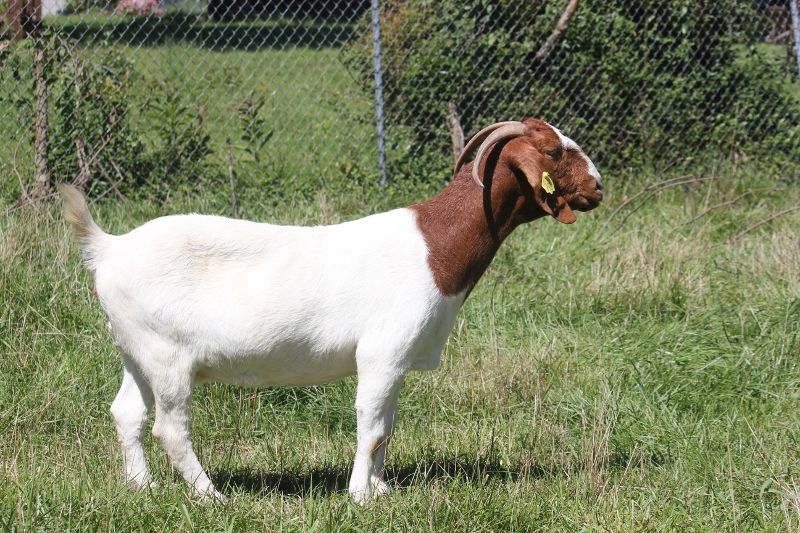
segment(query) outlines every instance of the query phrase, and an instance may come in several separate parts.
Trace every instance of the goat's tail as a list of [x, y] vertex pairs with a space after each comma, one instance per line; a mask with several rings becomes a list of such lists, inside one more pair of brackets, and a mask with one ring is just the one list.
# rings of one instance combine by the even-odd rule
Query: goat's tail
[[81, 250], [88, 267], [94, 272], [97, 259], [104, 246], [105, 242], [110, 236], [103, 231], [95, 222], [90, 213], [85, 199], [82, 193], [72, 185], [64, 184], [58, 184], [58, 190], [64, 200], [64, 212], [66, 220], [71, 226], [79, 241]]

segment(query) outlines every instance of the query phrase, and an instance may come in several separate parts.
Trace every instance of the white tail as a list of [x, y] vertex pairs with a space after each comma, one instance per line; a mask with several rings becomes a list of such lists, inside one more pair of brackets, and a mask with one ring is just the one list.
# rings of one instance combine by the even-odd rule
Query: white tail
[[58, 184], [58, 190], [64, 201], [64, 212], [66, 220], [70, 223], [74, 232], [78, 238], [83, 256], [90, 270], [94, 271], [97, 257], [101, 249], [102, 243], [108, 235], [94, 222], [85, 199], [82, 193], [72, 185], [64, 184]]

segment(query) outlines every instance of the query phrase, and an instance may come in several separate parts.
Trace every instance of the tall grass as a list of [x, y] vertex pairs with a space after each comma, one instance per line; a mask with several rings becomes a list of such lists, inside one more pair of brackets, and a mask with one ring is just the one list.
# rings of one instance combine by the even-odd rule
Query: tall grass
[[[800, 449], [800, 243], [795, 212], [726, 245], [725, 240], [740, 229], [800, 200], [797, 190], [776, 186], [710, 212], [688, 225], [684, 222], [747, 189], [752, 171], [731, 171], [724, 177], [684, 189], [666, 191], [633, 214], [620, 229], [599, 230], [617, 204], [634, 191], [617, 188], [612, 178], [607, 204], [568, 227], [543, 219], [513, 234], [461, 312], [438, 371], [409, 375], [401, 397], [397, 427], [388, 456], [388, 476], [394, 493], [365, 509], [351, 504], [345, 490], [354, 448], [353, 379], [313, 388], [251, 390], [213, 384], [194, 391], [192, 430], [196, 451], [230, 502], [216, 505], [196, 502], [149, 434], [145, 444], [159, 487], [132, 495], [121, 482], [120, 454], [108, 409], [120, 380], [120, 363], [57, 205], [20, 211], [0, 223], [0, 528], [32, 530], [422, 530], [480, 531], [501, 530], [800, 530]], [[279, 213], [260, 205], [246, 206], [256, 219], [302, 224], [339, 222], [399, 202], [390, 195], [382, 199], [320, 196], [315, 201], [293, 204]], [[106, 202], [92, 207], [101, 226], [120, 233], [166, 211], [226, 212], [223, 199], [191, 197], [164, 204]]]

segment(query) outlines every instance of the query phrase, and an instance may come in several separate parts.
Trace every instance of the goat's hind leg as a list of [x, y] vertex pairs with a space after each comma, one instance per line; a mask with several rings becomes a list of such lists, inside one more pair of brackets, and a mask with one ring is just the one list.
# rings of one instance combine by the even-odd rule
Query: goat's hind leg
[[125, 480], [134, 490], [140, 490], [151, 485], [152, 481], [142, 443], [142, 435], [149, 411], [153, 404], [153, 395], [150, 387], [139, 373], [126, 361], [123, 370], [123, 377], [121, 386], [112, 404], [110, 409], [116, 423], [118, 438], [122, 449]]
[[189, 431], [190, 408], [192, 383], [190, 373], [174, 367], [170, 370], [165, 370], [165, 374], [162, 378], [163, 387], [155, 389], [156, 412], [153, 433], [160, 441], [172, 464], [192, 487], [195, 493], [204, 498], [212, 498], [216, 500], [225, 500], [224, 496], [216, 491], [210, 479], [202, 467], [193, 449]]

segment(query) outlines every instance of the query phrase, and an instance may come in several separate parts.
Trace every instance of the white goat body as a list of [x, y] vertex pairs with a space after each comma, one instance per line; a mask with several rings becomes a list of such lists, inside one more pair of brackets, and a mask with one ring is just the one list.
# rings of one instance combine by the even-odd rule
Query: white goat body
[[[97, 293], [120, 346], [142, 368], [155, 365], [171, 368], [179, 366], [193, 377], [193, 383], [215, 381], [248, 386], [317, 384], [352, 375], [365, 364], [401, 370], [435, 367], [461, 299], [441, 296], [427, 266], [427, 249], [410, 210], [400, 209], [337, 225], [314, 227], [277, 226], [203, 215], [170, 216], [156, 219], [122, 236], [100, 235], [95, 247], [93, 264]], [[358, 346], [371, 345], [370, 359], [356, 361]]]
[[359, 431], [364, 449], [356, 459], [350, 491], [358, 502], [387, 489], [381, 478], [382, 462], [376, 462], [373, 450], [388, 439], [400, 386], [407, 371], [435, 368], [464, 295], [445, 296], [438, 290], [427, 263], [427, 248], [411, 209], [398, 209], [338, 225], [311, 227], [278, 226], [204, 215], [180, 215], [157, 218], [119, 237], [106, 234], [95, 225], [78, 190], [66, 186], [61, 189], [66, 200], [67, 218], [75, 223], [112, 336], [122, 352], [125, 365], [123, 385], [112, 407], [124, 453], [127, 480], [138, 489], [151, 483], [141, 444], [141, 431], [151, 404], [155, 401], [156, 419], [153, 432], [160, 438], [173, 463], [199, 494], [220, 497], [195, 457], [188, 436], [188, 413], [191, 387], [202, 382], [221, 382], [249, 386], [318, 384], [359, 373], [357, 408], [360, 412]]

